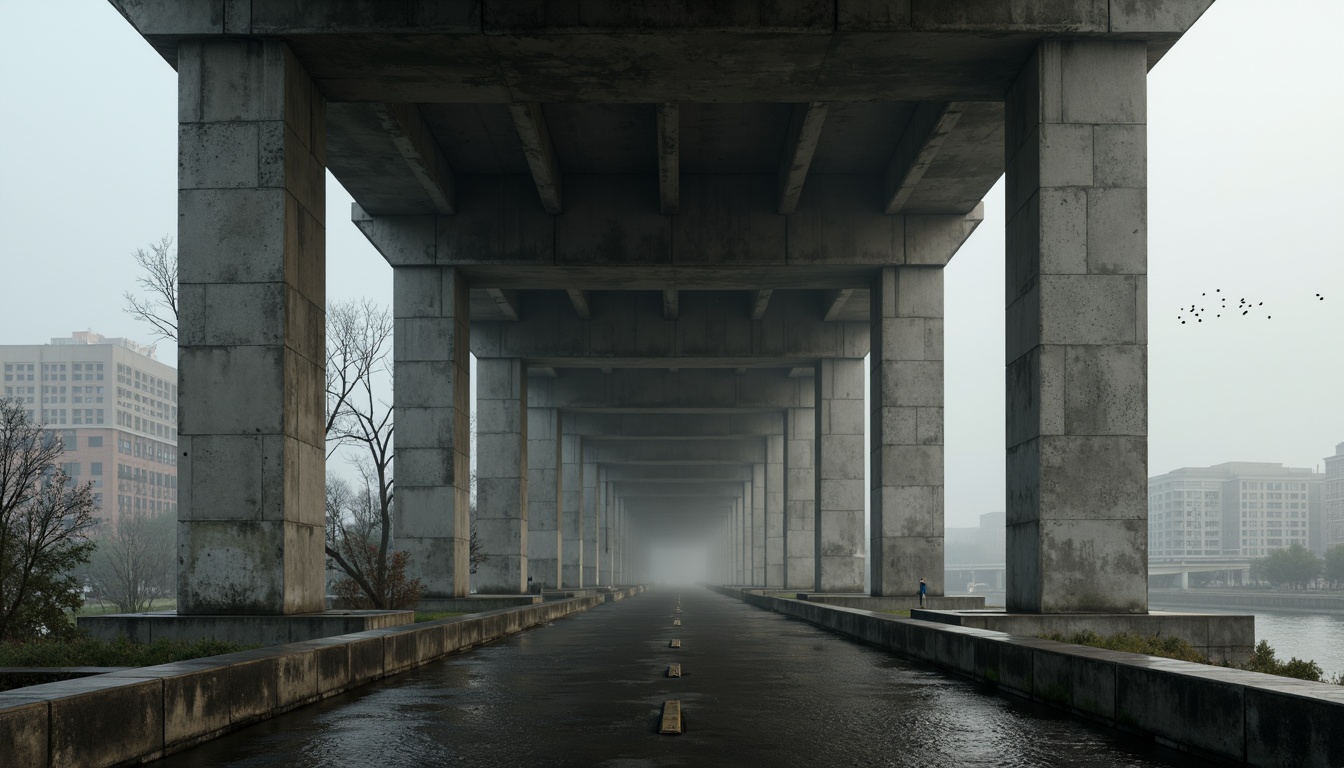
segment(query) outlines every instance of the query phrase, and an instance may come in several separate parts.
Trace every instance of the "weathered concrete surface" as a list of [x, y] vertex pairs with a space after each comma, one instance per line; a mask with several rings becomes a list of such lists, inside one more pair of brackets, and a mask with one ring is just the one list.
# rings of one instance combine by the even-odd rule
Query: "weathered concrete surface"
[[466, 598], [426, 599], [417, 604], [417, 610], [435, 612], [439, 611], [452, 612], [475, 613], [532, 605], [542, 601], [542, 595], [500, 595], [474, 594]]
[[190, 641], [206, 639], [250, 645], [257, 644], [274, 645], [399, 626], [412, 623], [413, 611], [347, 610], [331, 610], [309, 614], [293, 614], [280, 616], [250, 615], [237, 616], [181, 615], [171, 611], [163, 612], [77, 617], [78, 626], [94, 638], [109, 640], [125, 637], [136, 643], [151, 643], [159, 640]]
[[527, 592], [529, 522], [527, 374], [525, 364], [516, 359], [493, 359], [477, 361], [477, 504], [475, 525], [484, 560], [478, 564], [473, 582], [478, 592], [490, 594], [523, 594]]
[[528, 487], [528, 563], [527, 576], [533, 578], [530, 589], [557, 588], [561, 585], [562, 544], [559, 505], [563, 497], [563, 474], [561, 467], [563, 446], [560, 431], [560, 413], [558, 409], [528, 409], [528, 445], [527, 449]]
[[864, 590], [864, 550], [864, 363], [862, 359], [821, 360], [815, 379], [816, 463], [815, 477], [816, 519], [815, 530], [816, 552], [814, 590], [822, 592], [856, 592]]
[[325, 145], [324, 98], [291, 50], [280, 41], [209, 40], [178, 46], [179, 92], [179, 409], [178, 604], [181, 614], [287, 614], [317, 612], [323, 608], [324, 477]]
[[[772, 610], [939, 667], [1013, 694], [1145, 737], [1207, 759], [1262, 765], [1334, 767], [1344, 761], [1344, 730], [1336, 726], [1344, 717], [1344, 698], [1335, 686], [1212, 666], [1066, 644], [1039, 638], [891, 616], [861, 610], [779, 598], [728, 588], [714, 588], [759, 607]], [[1269, 709], [1275, 704], [1285, 708], [1282, 712]]]
[[395, 325], [394, 380], [393, 401], [396, 424], [396, 501], [394, 513], [395, 548], [411, 553], [413, 572], [426, 584], [425, 598], [466, 597], [470, 588], [469, 535], [470, 432], [469, 302], [466, 281], [457, 270], [430, 267], [394, 269], [393, 313]]
[[786, 410], [785, 455], [785, 577], [784, 588], [812, 589], [815, 585], [816, 525], [815, 441], [816, 421], [813, 408], [790, 408]]
[[1010, 612], [1076, 612], [1143, 613], [1147, 605], [1146, 61], [1143, 43], [1109, 41], [1048, 41], [1041, 43], [1007, 95], [1007, 494], [1007, 607]]
[[764, 585], [768, 588], [780, 588], [784, 586], [785, 516], [784, 437], [781, 431], [766, 437], [765, 488], [765, 576]]
[[559, 513], [561, 532], [561, 585], [565, 588], [579, 588], [583, 586], [583, 572], [582, 519], [581, 508], [582, 490], [580, 443], [581, 437], [570, 428], [572, 416], [558, 411], [559, 427], [561, 434], [561, 501]]
[[874, 352], [870, 360], [871, 509], [870, 552], [873, 595], [917, 595], [920, 579], [926, 579], [930, 596], [944, 594], [943, 329], [943, 273], [941, 268], [883, 268], [871, 291]]
[[645, 586], [633, 586], [609, 595], [588, 596], [393, 628], [373, 630], [42, 685], [0, 693], [0, 735], [5, 736], [5, 765], [102, 766], [137, 764], [181, 751], [201, 742], [350, 689], [427, 663], [453, 653], [598, 606], [613, 598], [643, 593]]
[[[907, 610], [920, 608], [918, 596], [874, 596], [862, 594], [849, 595], [811, 592], [798, 592], [796, 599], [830, 605], [873, 611]], [[985, 598], [981, 596], [928, 596], [925, 600], [925, 607], [935, 610], [972, 610], [984, 608]]]

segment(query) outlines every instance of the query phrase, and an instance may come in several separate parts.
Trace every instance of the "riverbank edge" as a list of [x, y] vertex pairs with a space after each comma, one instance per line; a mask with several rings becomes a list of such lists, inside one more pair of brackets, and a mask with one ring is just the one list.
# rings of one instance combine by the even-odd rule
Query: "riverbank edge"
[[7, 744], [6, 764], [29, 766], [121, 766], [150, 762], [258, 722], [491, 641], [646, 591], [647, 585], [635, 585], [593, 595], [362, 632], [111, 673], [0, 692], [0, 744]]
[[1344, 614], [1344, 594], [1309, 594], [1273, 591], [1209, 591], [1201, 589], [1183, 590], [1149, 590], [1149, 606], [1156, 606], [1180, 608], [1202, 608], [1226, 610], [1260, 609], [1281, 612]]
[[1261, 766], [1344, 766], [1344, 761], [1344, 687], [1264, 674], [1069, 644], [1038, 638], [895, 617], [874, 612], [763, 595], [759, 592], [712, 585], [714, 591], [884, 649], [905, 657], [925, 662], [986, 685], [1208, 759]]

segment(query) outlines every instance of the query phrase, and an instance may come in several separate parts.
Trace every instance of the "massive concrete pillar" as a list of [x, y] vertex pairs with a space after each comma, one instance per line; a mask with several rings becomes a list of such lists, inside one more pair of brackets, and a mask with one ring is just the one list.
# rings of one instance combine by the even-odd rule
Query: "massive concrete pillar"
[[775, 589], [784, 588], [784, 509], [785, 505], [784, 450], [784, 435], [778, 434], [766, 436], [765, 493], [766, 535], [766, 546], [765, 587]]
[[561, 527], [561, 575], [562, 587], [577, 588], [583, 585], [582, 512], [581, 507], [582, 496], [580, 438], [569, 429], [570, 419], [560, 412], [558, 424], [561, 435], [560, 461], [561, 471], [559, 520]]
[[815, 524], [816, 520], [815, 449], [815, 414], [813, 408], [788, 408], [785, 417], [785, 588], [811, 590], [815, 582], [816, 563], [815, 559], [816, 547]]
[[526, 365], [517, 359], [484, 359], [477, 360], [477, 535], [484, 559], [478, 566], [475, 581], [478, 593], [486, 594], [516, 594], [525, 592], [528, 569], [528, 422]]
[[581, 469], [582, 492], [580, 502], [582, 521], [582, 587], [592, 587], [598, 585], [598, 569], [600, 562], [598, 557], [597, 544], [598, 476], [596, 465], [590, 462], [583, 462]]
[[528, 570], [526, 575], [533, 578], [536, 586], [544, 588], [556, 588], [560, 587], [562, 545], [559, 514], [559, 501], [563, 493], [560, 465], [562, 450], [558, 408], [527, 408], [527, 463], [528, 469], [527, 526], [528, 534], [527, 557]]
[[1145, 612], [1147, 608], [1146, 164], [1146, 46], [1140, 41], [1049, 40], [1042, 42], [1010, 88], [1006, 104], [1007, 214], [1007, 609], [1022, 612]]
[[611, 482], [605, 480], [603, 497], [604, 501], [599, 522], [599, 548], [601, 552], [600, 579], [599, 583], [605, 586], [613, 585], [612, 521], [618, 501]]
[[766, 543], [765, 464], [756, 462], [753, 466], [753, 478], [751, 484], [751, 497], [753, 546], [752, 550], [753, 560], [752, 585], [765, 585]]
[[469, 293], [465, 280], [455, 268], [425, 267], [395, 267], [394, 272], [394, 403], [396, 502], [394, 506], [395, 548], [410, 553], [410, 571], [425, 584], [425, 598], [466, 597], [470, 584], [470, 432]]
[[864, 531], [864, 364], [862, 359], [825, 359], [818, 364], [816, 378], [816, 522], [815, 526], [816, 556], [814, 590], [825, 592], [861, 592], [864, 587], [863, 535]]
[[216, 40], [183, 42], [178, 48], [179, 96], [179, 447], [179, 614], [287, 614], [320, 611], [324, 608], [324, 511], [325, 101], [288, 47], [277, 41]]
[[746, 497], [740, 495], [734, 502], [734, 527], [737, 538], [736, 553], [736, 566], [735, 583], [739, 585], [748, 585], [750, 581], [750, 533], [748, 525], [747, 504], [743, 504]]
[[870, 551], [873, 595], [915, 595], [921, 578], [927, 579], [930, 595], [944, 595], [943, 332], [943, 267], [889, 267], [882, 269], [872, 288], [870, 373], [871, 487]]

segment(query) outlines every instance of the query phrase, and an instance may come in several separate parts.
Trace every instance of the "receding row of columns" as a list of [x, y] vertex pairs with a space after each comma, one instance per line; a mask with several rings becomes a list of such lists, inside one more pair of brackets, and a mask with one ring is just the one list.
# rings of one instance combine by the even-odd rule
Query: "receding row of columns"
[[[179, 613], [297, 613], [321, 609], [323, 594], [323, 338], [325, 295], [325, 101], [300, 63], [281, 41], [221, 39], [179, 45], [180, 453]], [[1146, 50], [1143, 41], [1042, 41], [1005, 96], [1007, 191], [1007, 570], [1009, 611], [1146, 610]], [[875, 594], [909, 594], [921, 576], [942, 593], [943, 457], [942, 273], [939, 265], [920, 266], [918, 240], [907, 238], [907, 266], [876, 266], [872, 285], [871, 406], [864, 415], [862, 361], [841, 355], [817, 363], [813, 407], [784, 407], [782, 431], [753, 465], [726, 532], [735, 582], [859, 591], [869, 556]], [[627, 521], [600, 462], [585, 462], [586, 442], [566, 432], [561, 408], [548, 408], [531, 434], [526, 364], [518, 359], [480, 359], [477, 534], [487, 558], [477, 571], [481, 591], [521, 592], [529, 574], [564, 585], [606, 583], [626, 577]], [[469, 307], [466, 278], [453, 266], [398, 266], [394, 269], [396, 466], [395, 547], [409, 552], [430, 597], [463, 596], [470, 589]], [[863, 531], [863, 418], [870, 418], [872, 534], [864, 552]]]

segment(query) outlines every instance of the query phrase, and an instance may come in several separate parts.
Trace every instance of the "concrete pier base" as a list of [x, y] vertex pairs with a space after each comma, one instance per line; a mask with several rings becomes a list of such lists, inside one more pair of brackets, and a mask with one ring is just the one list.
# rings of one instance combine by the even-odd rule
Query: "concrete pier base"
[[1089, 630], [1103, 636], [1125, 633], [1148, 636], [1155, 635], [1174, 636], [1189, 642], [1195, 649], [1215, 662], [1239, 664], [1249, 659], [1254, 647], [1254, 616], [1156, 612], [1144, 614], [1039, 614], [1007, 613], [1001, 610], [916, 610], [911, 610], [911, 618], [959, 626], [1002, 632], [1013, 635], [1034, 636], [1057, 633], [1066, 635]]
[[415, 612], [402, 610], [393, 611], [373, 610], [331, 610], [322, 612], [284, 615], [179, 615], [174, 611], [78, 617], [78, 627], [96, 639], [111, 640], [124, 636], [137, 643], [149, 643], [160, 640], [184, 641], [213, 640], [243, 644], [268, 646], [305, 641], [377, 629], [385, 629], [412, 624]]

